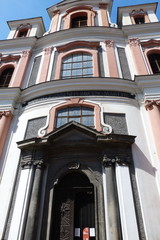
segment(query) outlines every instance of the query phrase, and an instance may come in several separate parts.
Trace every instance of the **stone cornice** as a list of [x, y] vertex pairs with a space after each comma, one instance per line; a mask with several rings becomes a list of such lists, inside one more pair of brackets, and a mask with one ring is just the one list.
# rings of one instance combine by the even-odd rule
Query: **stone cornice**
[[23, 48], [27, 49], [25, 48], [32, 49], [34, 47], [37, 40], [37, 38], [35, 37], [28, 37], [24, 38], [17, 38], [4, 40], [0, 40], [0, 47], [1, 51], [3, 49], [7, 49], [7, 51], [10, 49], [14, 49], [14, 53], [15, 52], [17, 47], [17, 49], [22, 48]]
[[4, 111], [5, 110], [13, 112], [14, 110], [14, 108], [20, 96], [21, 92], [20, 88], [0, 88], [0, 100], [1, 104], [0, 107], [0, 111]]
[[[36, 46], [39, 47], [44, 47], [44, 45], [50, 45], [52, 46], [54, 41], [54, 46], [58, 47], [67, 43], [67, 42], [76, 41], [77, 41], [78, 38], [80, 42], [85, 40], [90, 41], [90, 39], [94, 40], [94, 42], [98, 40], [99, 41], [105, 41], [106, 39], [111, 40], [118, 38], [118, 39], [122, 39], [122, 41], [125, 41], [124, 37], [123, 32], [121, 29], [109, 27], [86, 27], [82, 28], [78, 28], [62, 30], [60, 31], [48, 34], [45, 35], [37, 40]], [[87, 40], [86, 37], [86, 33], [87, 35]], [[64, 39], [63, 41], [62, 43], [62, 39]]]
[[22, 103], [38, 97], [48, 95], [46, 94], [51, 94], [69, 91], [84, 91], [84, 89], [89, 91], [94, 90], [102, 90], [107, 89], [107, 91], [124, 91], [133, 94], [139, 93], [139, 89], [137, 88], [135, 83], [134, 81], [115, 78], [101, 78], [95, 77], [97, 78], [87, 78], [73, 79], [63, 80], [56, 80], [39, 84], [33, 86], [23, 90], [21, 95]]
[[[124, 36], [131, 38], [131, 37], [134, 38], [145, 39], [145, 32], [146, 34], [147, 32], [147, 36], [146, 38], [149, 39], [154, 38], [152, 37], [156, 34], [154, 33], [159, 33], [160, 23], [160, 22], [156, 22], [152, 23], [138, 24], [128, 25], [122, 26], [122, 30], [124, 34]], [[160, 34], [158, 34], [154, 37], [159, 37], [160, 35]]]

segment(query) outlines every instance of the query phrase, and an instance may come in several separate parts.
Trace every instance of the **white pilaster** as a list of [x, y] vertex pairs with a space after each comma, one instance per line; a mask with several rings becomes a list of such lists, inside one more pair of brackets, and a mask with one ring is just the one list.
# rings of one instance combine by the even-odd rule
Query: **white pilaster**
[[120, 210], [120, 215], [122, 231], [123, 240], [139, 240], [139, 237], [137, 224], [135, 210], [134, 204], [132, 191], [130, 178], [128, 166], [119, 166], [117, 163], [116, 168], [116, 177], [118, 193], [119, 206]]
[[21, 171], [21, 173], [19, 183], [16, 200], [11, 223], [8, 240], [12, 240], [14, 239], [18, 240], [21, 239], [22, 228], [24, 220], [26, 207], [27, 203], [27, 198], [29, 190], [30, 183], [31, 177], [31, 170], [29, 169], [25, 169]]

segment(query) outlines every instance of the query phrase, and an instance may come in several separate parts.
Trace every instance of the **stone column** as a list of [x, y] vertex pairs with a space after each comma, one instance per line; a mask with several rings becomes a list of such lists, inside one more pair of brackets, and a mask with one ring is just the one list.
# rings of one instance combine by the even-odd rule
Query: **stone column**
[[106, 40], [108, 41], [105, 41], [106, 47], [107, 59], [108, 63], [109, 75], [111, 77], [118, 78], [119, 76], [116, 57], [115, 55], [114, 42], [115, 41], [110, 40]]
[[0, 111], [0, 158], [1, 156], [3, 151], [4, 143], [5, 145], [5, 140], [6, 140], [9, 128], [12, 118], [12, 113], [9, 111]]
[[42, 67], [40, 76], [39, 83], [46, 82], [47, 78], [48, 72], [50, 61], [51, 56], [53, 48], [54, 47], [47, 47], [49, 48], [45, 48], [44, 51], [44, 55]]
[[44, 161], [38, 156], [38, 160], [36, 156], [40, 153], [33, 153], [32, 156], [33, 160], [31, 161], [25, 162], [24, 160], [23, 167], [29, 164], [32, 169], [33, 173], [33, 180], [31, 188], [30, 200], [29, 202], [28, 213], [26, 216], [26, 224], [24, 234], [24, 240], [36, 240], [39, 232], [40, 224], [40, 217], [41, 219], [40, 213], [41, 195], [42, 183], [43, 169], [45, 166]]
[[58, 10], [56, 11], [54, 11], [53, 14], [52, 22], [51, 29], [50, 33], [55, 32], [57, 29], [59, 19], [60, 11]]
[[107, 213], [108, 221], [107, 235], [109, 238], [109, 240], [120, 240], [121, 238], [120, 224], [119, 211], [118, 203], [117, 190], [116, 184], [115, 169], [115, 162], [119, 160], [116, 156], [116, 158], [108, 158], [106, 154], [105, 154], [103, 158], [103, 165], [105, 170], [106, 182], [106, 187], [107, 197], [106, 195], [107, 201]]
[[132, 54], [136, 68], [138, 76], [139, 75], [148, 75], [148, 73], [146, 65], [143, 57], [142, 52], [140, 48], [140, 43], [139, 39], [129, 39], [129, 44]]
[[109, 22], [107, 14], [107, 11], [106, 10], [108, 5], [105, 3], [101, 3], [99, 4], [101, 17], [102, 25], [103, 26], [109, 27]]
[[160, 160], [160, 100], [147, 100], [146, 103], [146, 109], [148, 112], [150, 118], [152, 130], [153, 132], [153, 136], [154, 138], [157, 151], [159, 160]]
[[29, 60], [31, 55], [31, 51], [23, 51], [20, 61], [20, 63], [19, 63], [15, 78], [13, 84], [12, 83], [11, 87], [21, 87], [24, 75], [28, 65]]

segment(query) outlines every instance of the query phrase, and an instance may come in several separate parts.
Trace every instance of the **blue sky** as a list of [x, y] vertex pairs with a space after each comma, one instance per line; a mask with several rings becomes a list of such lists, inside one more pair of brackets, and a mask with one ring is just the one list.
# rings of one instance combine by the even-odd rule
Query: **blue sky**
[[[0, 3], [0, 40], [8, 38], [7, 37], [9, 32], [9, 28], [7, 24], [7, 21], [22, 19], [42, 16], [45, 24], [46, 30], [48, 30], [50, 21], [46, 9], [47, 8], [55, 4], [60, 1], [54, 0], [5, 0], [1, 0]], [[116, 22], [117, 11], [116, 13], [117, 6], [118, 7], [131, 5], [142, 4], [147, 3], [158, 2], [159, 4], [157, 11], [157, 15], [160, 21], [160, 0], [114, 0], [114, 1], [111, 18], [112, 22]]]

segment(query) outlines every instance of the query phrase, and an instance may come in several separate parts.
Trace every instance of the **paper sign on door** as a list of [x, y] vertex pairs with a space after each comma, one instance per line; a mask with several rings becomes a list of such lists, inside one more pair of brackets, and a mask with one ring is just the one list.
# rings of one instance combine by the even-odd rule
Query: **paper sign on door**
[[86, 228], [83, 229], [83, 240], [89, 240], [89, 234], [90, 236], [89, 232], [90, 234], [90, 229], [86, 227]]

